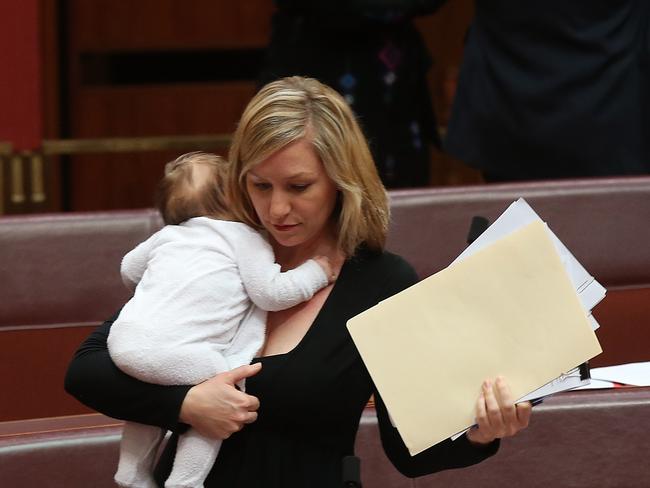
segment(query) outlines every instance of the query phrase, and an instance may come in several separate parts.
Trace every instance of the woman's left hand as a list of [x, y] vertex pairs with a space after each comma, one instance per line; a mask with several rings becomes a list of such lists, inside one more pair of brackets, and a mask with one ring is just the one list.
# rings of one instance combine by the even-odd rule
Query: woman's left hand
[[470, 428], [466, 435], [471, 443], [479, 445], [487, 444], [499, 438], [512, 436], [528, 426], [532, 408], [531, 403], [527, 401], [515, 404], [509, 386], [503, 377], [497, 377], [495, 381], [488, 380], [484, 381], [476, 406], [476, 425]]

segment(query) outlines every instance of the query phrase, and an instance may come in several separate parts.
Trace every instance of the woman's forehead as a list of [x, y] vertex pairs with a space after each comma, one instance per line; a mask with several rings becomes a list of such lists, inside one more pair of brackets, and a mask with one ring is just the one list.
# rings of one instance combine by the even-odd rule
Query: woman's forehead
[[324, 173], [324, 168], [322, 163], [311, 143], [302, 139], [284, 147], [271, 155], [250, 169], [249, 173], [255, 176], [267, 178], [271, 177], [284, 178], [290, 178], [306, 176], [317, 176]]

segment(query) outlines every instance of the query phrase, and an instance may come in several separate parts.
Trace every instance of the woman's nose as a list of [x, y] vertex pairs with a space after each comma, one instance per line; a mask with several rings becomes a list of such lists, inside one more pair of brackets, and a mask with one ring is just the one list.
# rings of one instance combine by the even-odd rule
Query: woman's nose
[[273, 192], [270, 203], [270, 215], [272, 219], [279, 219], [285, 217], [289, 213], [290, 209], [290, 204], [289, 197], [282, 192]]

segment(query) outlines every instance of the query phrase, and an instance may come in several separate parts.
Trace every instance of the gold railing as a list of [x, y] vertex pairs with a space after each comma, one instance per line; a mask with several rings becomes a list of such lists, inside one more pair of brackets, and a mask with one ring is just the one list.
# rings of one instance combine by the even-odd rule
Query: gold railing
[[[5, 208], [4, 182], [6, 174], [9, 190], [7, 203], [21, 205], [27, 200], [38, 205], [47, 199], [46, 191], [45, 170], [49, 157], [70, 155], [170, 151], [211, 150], [228, 148], [232, 137], [226, 133], [216, 135], [188, 135], [121, 138], [73, 139], [44, 139], [40, 148], [34, 151], [14, 151], [11, 143], [0, 141], [0, 214], [4, 214]], [[5, 172], [5, 163], [7, 163], [8, 172]], [[28, 174], [30, 181], [25, 181]]]
[[231, 135], [193, 135], [189, 136], [168, 136], [124, 138], [78, 139], [44, 140], [42, 144], [42, 154], [47, 155], [71, 155], [80, 154], [138, 152], [173, 150], [210, 150], [228, 147], [231, 139]]

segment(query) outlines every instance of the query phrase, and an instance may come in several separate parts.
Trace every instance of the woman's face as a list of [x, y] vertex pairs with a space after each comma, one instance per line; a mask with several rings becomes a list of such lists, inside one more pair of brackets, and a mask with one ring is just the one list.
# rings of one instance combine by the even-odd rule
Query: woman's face
[[291, 247], [312, 244], [318, 245], [320, 239], [329, 239], [333, 237], [333, 226], [329, 225], [336, 202], [337, 191], [336, 186], [326, 173], [323, 165], [309, 141], [301, 139], [278, 151], [249, 171], [246, 176], [247, 191], [257, 214], [262, 224], [280, 246]]

